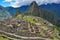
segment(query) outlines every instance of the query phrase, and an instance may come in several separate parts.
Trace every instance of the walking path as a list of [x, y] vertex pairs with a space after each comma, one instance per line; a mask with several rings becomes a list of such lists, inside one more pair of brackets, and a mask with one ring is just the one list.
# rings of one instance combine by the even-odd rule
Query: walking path
[[[2, 35], [6, 35], [6, 36], [13, 37], [13, 38], [18, 38], [18, 39], [47, 39], [47, 38], [42, 38], [42, 37], [24, 37], [24, 36], [19, 36], [11, 33], [7, 33], [8, 32], [2, 31], [1, 29], [0, 32]], [[48, 38], [48, 39], [50, 39]]]

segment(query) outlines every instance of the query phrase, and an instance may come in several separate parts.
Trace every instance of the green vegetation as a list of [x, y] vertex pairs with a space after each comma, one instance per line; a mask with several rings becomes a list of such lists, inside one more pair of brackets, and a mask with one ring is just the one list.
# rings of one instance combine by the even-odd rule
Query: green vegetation
[[57, 33], [60, 37], [60, 28], [56, 26], [54, 26], [54, 30], [57, 29], [55, 30], [59, 32]]
[[59, 28], [60, 26], [60, 19], [56, 21], [58, 22], [56, 23]]
[[28, 30], [19, 30], [22, 32], [26, 32]]
[[48, 30], [48, 28], [47, 27], [42, 25], [41, 28], [45, 29], [43, 30]]
[[16, 17], [20, 14], [22, 13], [18, 10], [17, 9], [13, 17]]
[[24, 16], [25, 19], [29, 22], [34, 24], [38, 24], [38, 21], [31, 16]]
[[0, 36], [0, 40], [9, 40], [6, 38], [4, 38]]

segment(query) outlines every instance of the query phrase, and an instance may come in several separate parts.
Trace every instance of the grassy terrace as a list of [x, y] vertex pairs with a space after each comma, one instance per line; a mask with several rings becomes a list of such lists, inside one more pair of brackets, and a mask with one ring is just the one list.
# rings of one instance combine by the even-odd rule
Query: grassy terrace
[[0, 38], [0, 40], [10, 40], [6, 38], [3, 38], [1, 35]]
[[24, 16], [25, 20], [26, 20], [31, 23], [36, 24], [40, 23], [39, 22], [31, 16]]
[[[31, 23], [38, 25], [40, 24], [38, 21], [31, 16], [24, 16], [25, 20], [26, 20]], [[54, 25], [54, 30], [55, 28], [58, 32], [59, 37], [60, 35], [60, 28], [59, 28], [55, 26]], [[48, 28], [46, 26], [42, 25], [41, 26], [44, 30], [48, 30]]]
[[[39, 21], [42, 21], [40, 20], [38, 21], [38, 19], [31, 16], [23, 16], [23, 17], [21, 17], [21, 16], [17, 17], [19, 21], [20, 20], [20, 17], [25, 19], [27, 21], [31, 23], [36, 24], [36, 25], [40, 25], [41, 23]], [[60, 28], [57, 27], [55, 26], [52, 27], [53, 27], [56, 32], [55, 32], [57, 35], [59, 35], [58, 37], [60, 36]], [[48, 27], [44, 25], [39, 26], [41, 28], [45, 30], [48, 30]], [[4, 37], [0, 36], [0, 40], [9, 40], [10, 39], [4, 38]], [[27, 30], [21, 30], [21, 32], [26, 32]], [[45, 33], [41, 32], [42, 35]], [[53, 38], [57, 40], [56, 38]], [[56, 29], [56, 30], [55, 30]], [[58, 32], [57, 31], [58, 31]], [[53, 35], [52, 35], [53, 36]]]

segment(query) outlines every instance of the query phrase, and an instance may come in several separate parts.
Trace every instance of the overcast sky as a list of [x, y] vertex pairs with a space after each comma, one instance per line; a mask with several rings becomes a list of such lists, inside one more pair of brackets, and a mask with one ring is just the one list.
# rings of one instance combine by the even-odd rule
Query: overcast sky
[[19, 7], [20, 7], [24, 5], [31, 5], [29, 4], [33, 1], [36, 1], [38, 4], [39, 5], [45, 4], [46, 6], [49, 2], [50, 4], [53, 3], [58, 3], [56, 4], [60, 3], [60, 0], [0, 0], [0, 5], [4, 6], [5, 7], [11, 6], [12, 7], [16, 7], [14, 8]]

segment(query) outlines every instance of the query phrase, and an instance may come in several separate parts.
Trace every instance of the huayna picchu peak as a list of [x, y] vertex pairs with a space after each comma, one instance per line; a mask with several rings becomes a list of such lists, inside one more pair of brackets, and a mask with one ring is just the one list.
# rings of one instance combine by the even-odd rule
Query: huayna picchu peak
[[34, 1], [33, 1], [25, 13], [27, 15], [32, 15], [36, 16], [40, 15], [39, 8], [38, 4]]
[[[0, 37], [2, 37], [2, 39], [1, 40], [3, 39], [6, 40], [4, 39], [9, 40], [60, 40], [60, 27], [59, 29], [60, 25], [59, 27], [60, 23], [59, 25], [58, 20], [56, 16], [50, 12], [49, 12], [45, 10], [44, 10], [38, 6], [38, 5], [34, 0], [28, 8], [27, 8], [26, 12], [22, 13], [21, 11], [17, 9], [13, 17], [8, 19], [6, 19], [2, 21], [0, 21]], [[59, 19], [59, 21], [60, 21], [60, 20]]]
[[30, 6], [37, 7], [38, 5], [34, 0], [30, 5]]

